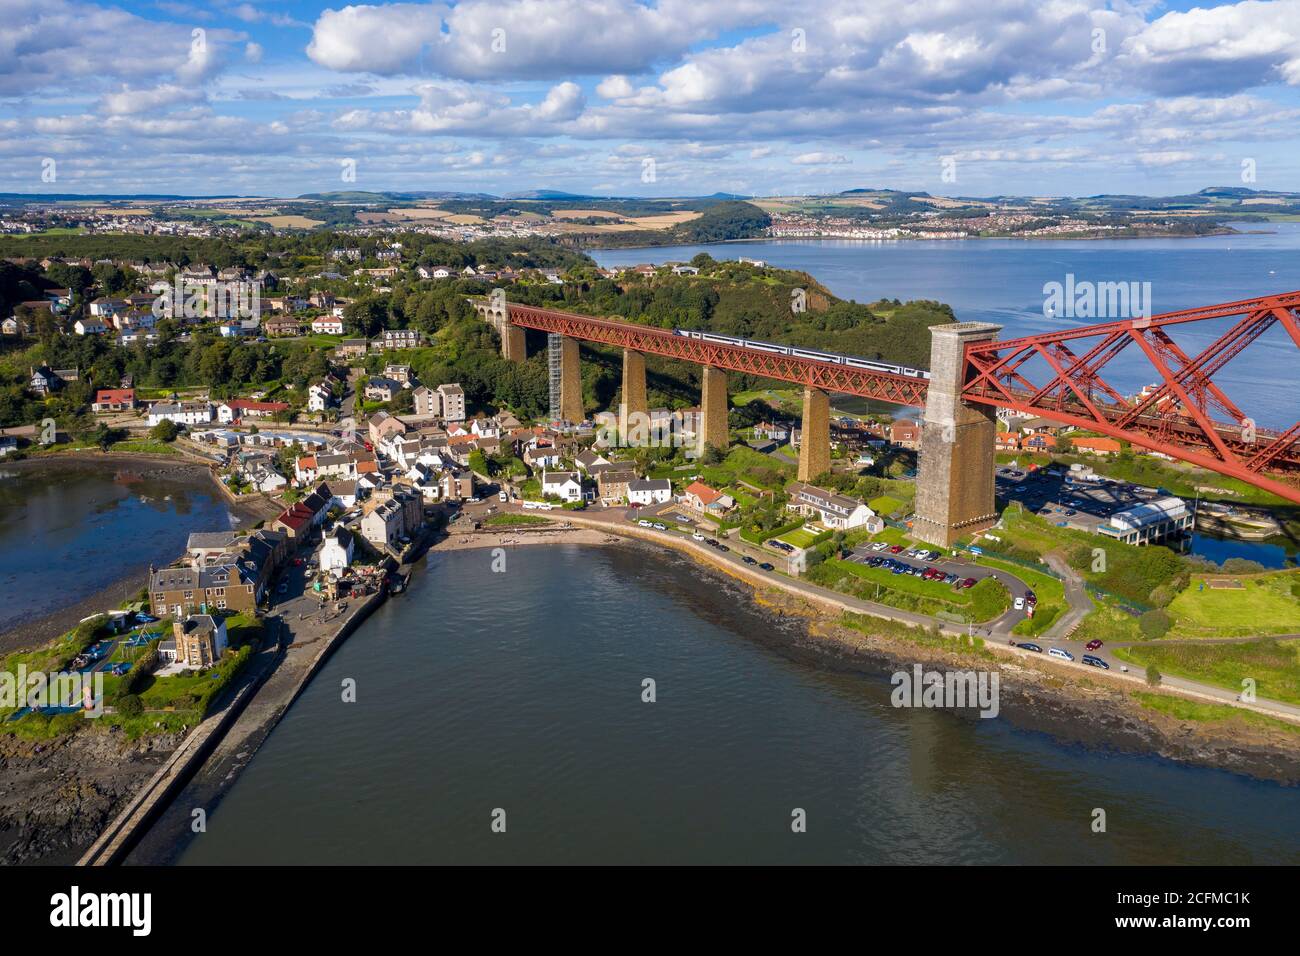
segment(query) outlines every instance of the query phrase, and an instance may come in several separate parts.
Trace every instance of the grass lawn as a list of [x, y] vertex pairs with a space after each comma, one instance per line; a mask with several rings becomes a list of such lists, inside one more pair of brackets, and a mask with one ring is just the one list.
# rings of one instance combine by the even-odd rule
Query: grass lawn
[[1300, 572], [1290, 571], [1254, 577], [1237, 578], [1245, 586], [1240, 589], [1213, 589], [1207, 583], [1202, 591], [1203, 574], [1193, 576], [1190, 586], [1176, 597], [1167, 608], [1175, 623], [1168, 636], [1187, 637], [1210, 636], [1251, 636], [1257, 634], [1283, 634], [1300, 632], [1300, 600], [1292, 594], [1291, 587], [1300, 577]]
[[705, 482], [715, 488], [722, 488], [733, 484], [739, 479], [745, 480], [748, 484], [770, 490], [781, 491], [794, 472], [794, 467], [742, 445], [734, 447], [719, 465], [702, 466], [699, 470]]
[[903, 502], [898, 499], [888, 495], [882, 495], [870, 501], [868, 505], [873, 511], [880, 515], [889, 516], [903, 507]]
[[790, 544], [797, 548], [803, 549], [811, 546], [820, 532], [811, 530], [806, 528], [798, 528], [779, 537], [777, 540]]
[[1300, 705], [1300, 640], [1263, 640], [1258, 642], [1234, 644], [1169, 645], [1158, 642], [1114, 649], [1117, 657], [1142, 666], [1155, 665], [1162, 674], [1174, 675], [1241, 692], [1243, 678], [1255, 679], [1257, 696]]
[[483, 526], [507, 526], [540, 525], [550, 524], [549, 519], [540, 516], [527, 514], [500, 513], [487, 517], [483, 522]]
[[1145, 707], [1167, 714], [1181, 720], [1218, 724], [1227, 723], [1242, 723], [1265, 729], [1285, 730], [1291, 733], [1300, 733], [1300, 725], [1228, 705], [1204, 703], [1167, 695], [1148, 692], [1136, 692], [1133, 696]]

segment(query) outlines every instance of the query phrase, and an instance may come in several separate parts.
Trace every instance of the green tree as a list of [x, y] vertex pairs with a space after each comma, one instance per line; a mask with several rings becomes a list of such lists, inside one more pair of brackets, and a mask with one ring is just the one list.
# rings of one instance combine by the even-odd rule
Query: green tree
[[165, 442], [171, 442], [176, 438], [180, 430], [178, 425], [174, 422], [168, 419], [164, 419], [150, 429], [150, 436], [155, 439]]

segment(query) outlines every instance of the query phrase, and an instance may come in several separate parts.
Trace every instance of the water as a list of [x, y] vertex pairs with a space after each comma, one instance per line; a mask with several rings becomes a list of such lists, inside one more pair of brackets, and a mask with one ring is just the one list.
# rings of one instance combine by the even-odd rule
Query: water
[[[1236, 224], [1256, 234], [1183, 239], [1068, 241], [987, 240], [875, 242], [842, 240], [786, 240], [593, 251], [591, 255], [603, 266], [686, 260], [703, 251], [719, 259], [743, 256], [763, 259], [773, 266], [806, 271], [840, 297], [869, 302], [882, 298], [935, 299], [951, 305], [960, 321], [990, 321], [1002, 325], [1002, 339], [1092, 324], [1095, 320], [1043, 316], [1045, 282], [1065, 282], [1067, 272], [1092, 282], [1151, 282], [1153, 312], [1166, 312], [1300, 289], [1300, 223]], [[1300, 418], [1295, 346], [1277, 325], [1215, 376], [1215, 382], [1263, 427], [1284, 428]], [[1157, 378], [1135, 345], [1106, 366], [1106, 379], [1128, 393]], [[1224, 320], [1169, 329], [1176, 342], [1192, 354], [1208, 345], [1229, 326]]]
[[1223, 538], [1201, 533], [1194, 533], [1191, 537], [1189, 552], [1204, 557], [1221, 564], [1229, 558], [1242, 558], [1256, 562], [1266, 568], [1273, 569], [1280, 569], [1288, 566], [1288, 556], [1286, 547], [1262, 542]]
[[[718, 584], [684, 559], [639, 549], [562, 546], [511, 550], [505, 574], [491, 574], [489, 551], [434, 554], [403, 597], [387, 603], [337, 651], [250, 763], [179, 858], [184, 864], [651, 863], [1300, 863], [1300, 803], [1294, 790], [1216, 771], [1056, 744], [1044, 735], [1015, 730], [1006, 719], [983, 720], [891, 708], [885, 679], [833, 674], [784, 658], [761, 639], [780, 637], [745, 597]], [[1108, 811], [1108, 834], [1092, 834], [1088, 823], [1096, 806]], [[790, 833], [792, 808], [807, 811], [807, 834]], [[507, 833], [493, 835], [488, 824], [497, 807], [506, 812]], [[642, 679], [656, 680], [657, 703], [642, 703]], [[341, 702], [343, 679], [356, 679], [357, 702]]]
[[20, 465], [0, 466], [0, 586], [6, 598], [0, 605], [0, 633], [90, 597], [130, 574], [139, 573], [139, 587], [144, 587], [148, 563], [168, 563], [182, 552], [189, 532], [232, 528], [231, 512], [205, 477], [181, 472], [170, 474], [149, 463], [105, 463], [65, 460], [45, 466]]

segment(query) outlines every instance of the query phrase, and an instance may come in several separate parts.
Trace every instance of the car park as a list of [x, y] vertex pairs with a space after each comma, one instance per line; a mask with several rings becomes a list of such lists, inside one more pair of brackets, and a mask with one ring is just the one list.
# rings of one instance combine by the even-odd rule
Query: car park
[[1048, 655], [1060, 659], [1070, 661], [1074, 661], [1074, 656], [1069, 652], [1057, 647], [1053, 647], [1048, 650]]

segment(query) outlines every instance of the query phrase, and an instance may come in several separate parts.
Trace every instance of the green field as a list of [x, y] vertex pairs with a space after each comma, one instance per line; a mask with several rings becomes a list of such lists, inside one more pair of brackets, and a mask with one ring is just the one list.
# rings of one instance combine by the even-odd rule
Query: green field
[[1155, 665], [1162, 674], [1179, 676], [1239, 692], [1243, 689], [1242, 681], [1247, 678], [1254, 679], [1259, 697], [1300, 705], [1300, 640], [1263, 640], [1258, 642], [1227, 644], [1163, 644], [1157, 641], [1135, 646], [1116, 648], [1114, 653], [1122, 659], [1142, 666]]
[[820, 532], [810, 530], [806, 528], [799, 528], [780, 536], [777, 540], [787, 543], [797, 548], [803, 549], [811, 547]]
[[527, 514], [499, 513], [485, 518], [482, 523], [485, 526], [522, 526], [545, 525], [550, 523], [549, 519], [536, 515]]
[[1175, 624], [1167, 636], [1176, 637], [1221, 636], [1251, 636], [1261, 634], [1277, 634], [1300, 633], [1300, 599], [1293, 595], [1291, 588], [1300, 578], [1300, 572], [1290, 571], [1267, 575], [1237, 578], [1245, 586], [1240, 589], [1213, 589], [1208, 584], [1201, 591], [1202, 575], [1193, 576], [1190, 586], [1176, 597], [1167, 608]]
[[898, 499], [888, 495], [882, 495], [868, 502], [868, 506], [873, 511], [882, 516], [889, 516], [903, 507], [903, 502]]

